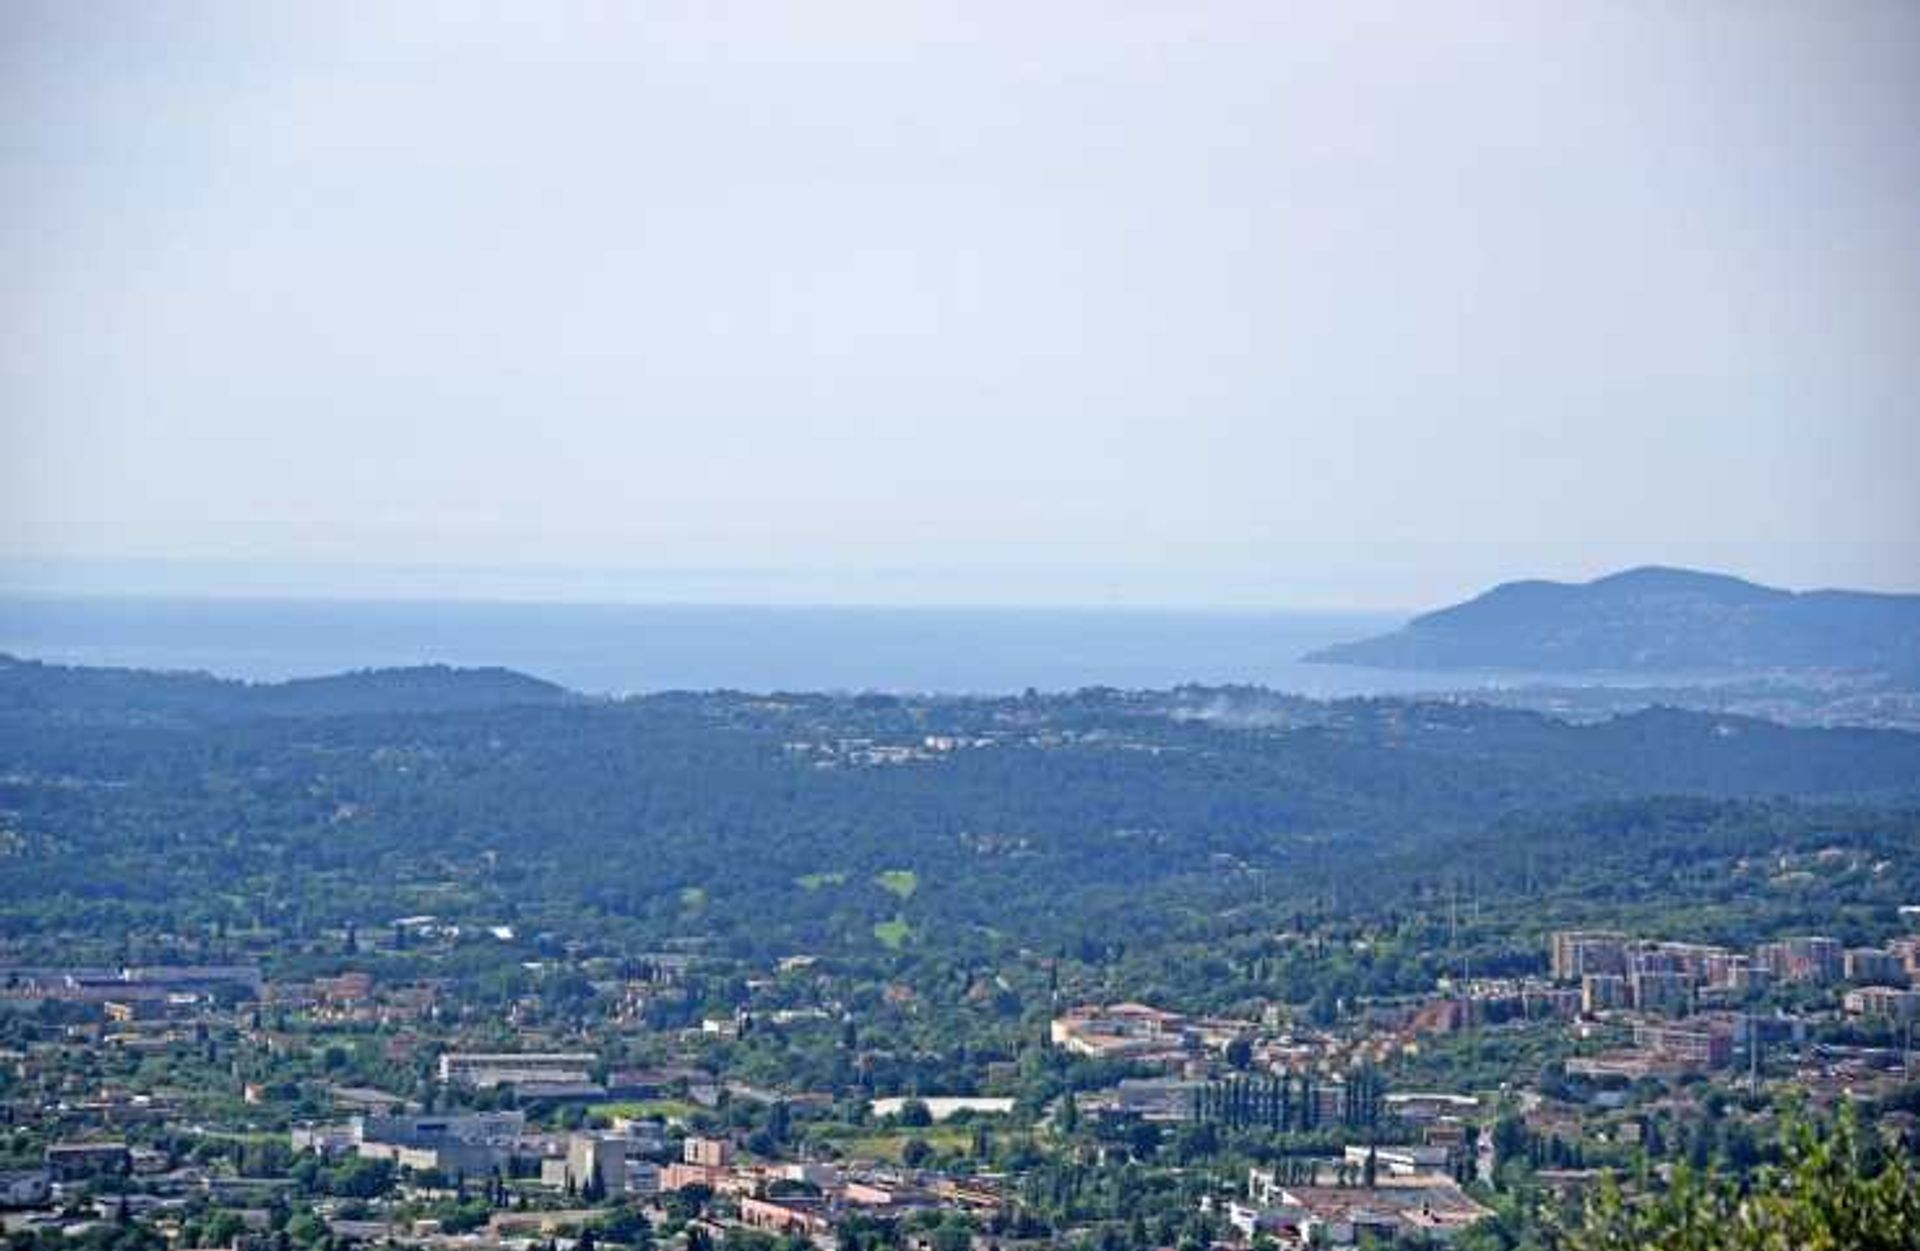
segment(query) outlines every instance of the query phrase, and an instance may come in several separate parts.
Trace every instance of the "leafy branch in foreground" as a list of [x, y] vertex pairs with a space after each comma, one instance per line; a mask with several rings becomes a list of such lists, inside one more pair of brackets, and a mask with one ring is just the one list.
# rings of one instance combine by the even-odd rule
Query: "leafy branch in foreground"
[[1909, 1251], [1920, 1246], [1920, 1185], [1910, 1160], [1893, 1157], [1860, 1128], [1858, 1114], [1848, 1105], [1825, 1135], [1802, 1123], [1789, 1130], [1790, 1162], [1786, 1169], [1761, 1171], [1744, 1191], [1738, 1178], [1679, 1167], [1666, 1191], [1640, 1202], [1629, 1202], [1614, 1184], [1605, 1184], [1587, 1206], [1580, 1229], [1569, 1232], [1564, 1242], [1569, 1251]]

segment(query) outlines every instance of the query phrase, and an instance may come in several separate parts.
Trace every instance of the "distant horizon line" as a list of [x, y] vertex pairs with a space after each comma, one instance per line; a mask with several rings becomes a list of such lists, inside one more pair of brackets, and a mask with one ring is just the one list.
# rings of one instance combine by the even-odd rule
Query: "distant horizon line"
[[582, 564], [541, 566], [461, 563], [377, 564], [337, 561], [283, 563], [265, 560], [150, 557], [53, 557], [0, 556], [0, 597], [59, 599], [616, 606], [1021, 612], [1134, 612], [1160, 614], [1282, 614], [1327, 616], [1406, 617], [1420, 611], [1401, 599], [1331, 594], [1324, 579], [1303, 579], [1309, 586], [1293, 596], [1246, 578], [1211, 586], [1191, 574], [1129, 575], [1109, 568], [1072, 575], [1020, 569], [989, 571], [887, 567], [847, 570], [737, 566], [642, 568]]
[[150, 602], [296, 605], [300, 604], [540, 608], [697, 610], [822, 612], [1037, 614], [1128, 614], [1166, 616], [1389, 618], [1410, 616], [1424, 610], [1358, 607], [1290, 606], [1278, 603], [1185, 603], [1152, 601], [1098, 602], [1093, 600], [1037, 602], [978, 600], [915, 601], [694, 598], [584, 598], [493, 594], [388, 594], [376, 592], [296, 592], [207, 589], [132, 589], [0, 585], [0, 600]]
[[[1104, 614], [1410, 618], [1470, 600], [1499, 586], [1536, 582], [1576, 586], [1651, 568], [1717, 576], [1796, 593], [1835, 590], [1897, 595], [1920, 594], [1920, 584], [1896, 587], [1873, 580], [1787, 579], [1738, 570], [1728, 563], [1689, 561], [1675, 554], [1618, 563], [1580, 562], [1575, 570], [1537, 558], [1513, 560], [1502, 571], [1446, 578], [1426, 592], [1400, 596], [1382, 586], [1339, 588], [1323, 570], [1300, 576], [1293, 595], [1256, 576], [1092, 570], [1075, 576], [1030, 570], [989, 571], [880, 568], [851, 571], [739, 567], [643, 569], [585, 565], [381, 564], [156, 557], [0, 557], [0, 599], [37, 600], [536, 606], [595, 608], [834, 610], [870, 612], [1100, 613]], [[1360, 585], [1369, 582], [1364, 561], [1355, 563]], [[1387, 590], [1376, 600], [1366, 590]]]

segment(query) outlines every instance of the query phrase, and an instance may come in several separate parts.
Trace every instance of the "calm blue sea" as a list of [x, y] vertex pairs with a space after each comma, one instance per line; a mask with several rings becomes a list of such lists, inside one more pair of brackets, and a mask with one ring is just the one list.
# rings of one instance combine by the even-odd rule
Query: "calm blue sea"
[[433, 661], [463, 666], [501, 665], [592, 693], [633, 693], [668, 689], [865, 690], [985, 693], [1072, 689], [1090, 685], [1143, 688], [1184, 683], [1251, 683], [1318, 696], [1457, 689], [1474, 683], [1462, 677], [1303, 664], [1298, 657], [1317, 646], [1392, 629], [1398, 619], [1379, 616], [1176, 611], [704, 606], [15, 596], [0, 598], [0, 651], [51, 662], [198, 671], [262, 681]]

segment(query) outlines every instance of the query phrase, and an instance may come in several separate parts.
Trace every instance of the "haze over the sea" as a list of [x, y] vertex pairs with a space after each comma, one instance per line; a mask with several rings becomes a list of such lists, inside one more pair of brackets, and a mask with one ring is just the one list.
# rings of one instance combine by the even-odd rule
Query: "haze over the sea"
[[267, 600], [193, 598], [0, 596], [0, 651], [48, 662], [210, 672], [224, 676], [268, 680], [425, 663], [511, 667], [590, 694], [622, 694], [666, 689], [877, 690], [982, 693], [1077, 689], [1089, 685], [1162, 688], [1189, 682], [1254, 683], [1322, 697], [1471, 686], [1458, 675], [1399, 673], [1300, 663], [1305, 651], [1390, 628], [1398, 619], [1379, 615], [1081, 609], [1009, 609]]
[[[687, 586], [663, 598], [732, 602], [1113, 604], [1414, 611], [1517, 577], [1578, 579], [1649, 562], [1727, 571], [1773, 585], [1910, 589], [1920, 564], [1920, 247], [1920, 7], [1910, 3], [1660, 4], [1506, 2], [797, 4], [131, 3], [12, 0], [0, 26], [0, 561], [201, 563], [226, 569], [180, 591], [243, 594], [231, 567], [503, 568], [555, 599], [608, 599], [557, 571], [622, 567]], [[297, 585], [282, 594], [387, 595], [383, 588]]]

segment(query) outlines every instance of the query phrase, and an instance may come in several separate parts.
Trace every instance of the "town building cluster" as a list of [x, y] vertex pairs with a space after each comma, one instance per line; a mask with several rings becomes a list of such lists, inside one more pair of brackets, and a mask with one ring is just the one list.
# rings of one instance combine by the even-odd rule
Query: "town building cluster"
[[[811, 955], [716, 966], [739, 992], [719, 1007], [693, 1006], [700, 957], [678, 951], [598, 963], [561, 951], [550, 964], [589, 987], [604, 1016], [596, 1023], [560, 1020], [530, 991], [476, 1009], [435, 977], [386, 980], [361, 967], [269, 978], [255, 962], [0, 969], [0, 998], [39, 1022], [0, 1057], [8, 1123], [32, 1127], [35, 1156], [0, 1167], [0, 1203], [7, 1231], [82, 1230], [98, 1219], [150, 1219], [182, 1234], [209, 1207], [245, 1217], [223, 1247], [269, 1251], [250, 1240], [295, 1197], [318, 1204], [332, 1238], [452, 1251], [481, 1246], [523, 1251], [621, 1211], [676, 1232], [687, 1251], [751, 1233], [836, 1247], [854, 1231], [954, 1216], [987, 1230], [1014, 1226], [1030, 1170], [1054, 1153], [1077, 1169], [1152, 1158], [1161, 1142], [1215, 1143], [1237, 1134], [1289, 1135], [1282, 1162], [1201, 1189], [1197, 1208], [1223, 1242], [1290, 1247], [1442, 1242], [1488, 1216], [1487, 1191], [1518, 1158], [1542, 1181], [1576, 1188], [1592, 1179], [1584, 1154], [1645, 1150], [1667, 1125], [1697, 1120], [1704, 1092], [1787, 1082], [1820, 1106], [1881, 1096], [1913, 1080], [1912, 1028], [1920, 1016], [1920, 936], [1855, 947], [1825, 936], [1781, 935], [1744, 950], [1587, 928], [1553, 932], [1526, 971], [1506, 976], [1441, 976], [1427, 992], [1350, 999], [1325, 1016], [1273, 1001], [1236, 1015], [1188, 1014], [1141, 1001], [1080, 1001], [1063, 994], [1018, 1024], [1038, 1071], [1099, 1075], [1031, 1095], [1011, 1057], [989, 1058], [975, 1083], [948, 1092], [874, 1075], [914, 1058], [861, 1045], [862, 1022]], [[810, 1032], [856, 1076], [833, 1090], [790, 1087], [725, 1065], [769, 1030]], [[1466, 1032], [1521, 1035], [1550, 1059], [1529, 1082], [1450, 1086], [1426, 1069]], [[391, 929], [395, 950], [468, 941], [411, 917]], [[868, 986], [886, 1010], [911, 1016], [921, 992], [899, 981]], [[313, 1180], [348, 1189], [372, 1174], [386, 1189], [348, 1203]], [[994, 1137], [1024, 1143], [1024, 1163], [992, 1165]], [[833, 1133], [773, 1133], [798, 1117]], [[150, 1078], [193, 1069], [201, 1088]], [[480, 1224], [451, 1229], [448, 1214], [473, 1211]], [[371, 1071], [347, 1076], [346, 1047]], [[997, 989], [980, 978], [969, 1003]]]

